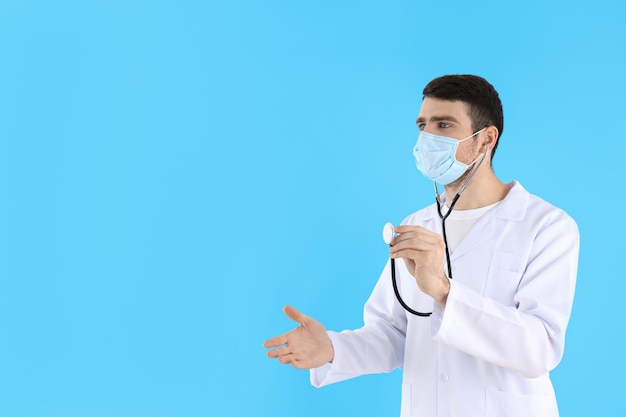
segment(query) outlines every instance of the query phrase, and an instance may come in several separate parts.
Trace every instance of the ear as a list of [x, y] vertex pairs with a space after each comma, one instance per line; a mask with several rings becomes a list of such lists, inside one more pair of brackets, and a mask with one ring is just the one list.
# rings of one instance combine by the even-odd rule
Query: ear
[[481, 152], [485, 152], [486, 150], [486, 146], [484, 146], [484, 145], [488, 144], [489, 145], [489, 149], [492, 150], [495, 146], [499, 138], [499, 132], [497, 128], [498, 127], [492, 126], [487, 127], [483, 133], [483, 135], [485, 139], [484, 143], [482, 150], [481, 148]]

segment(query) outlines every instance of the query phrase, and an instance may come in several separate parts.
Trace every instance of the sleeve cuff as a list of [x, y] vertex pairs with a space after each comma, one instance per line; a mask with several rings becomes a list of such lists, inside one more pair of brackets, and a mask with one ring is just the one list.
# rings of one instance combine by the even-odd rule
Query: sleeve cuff
[[[310, 384], [318, 388], [324, 385], [328, 385], [328, 382], [325, 383], [327, 376], [331, 371], [332, 363], [327, 363], [317, 368], [310, 369]], [[331, 343], [333, 347], [334, 353], [334, 357], [333, 361], [337, 361], [338, 357], [338, 349], [337, 348], [339, 344], [336, 339], [335, 335], [336, 333], [332, 331], [328, 331], [329, 338], [331, 339]]]
[[446, 304], [446, 308], [442, 306], [437, 302], [433, 301], [433, 305], [431, 319], [431, 336], [436, 337], [441, 330], [442, 325], [444, 321], [446, 309], [452, 303], [453, 303], [456, 293], [455, 289], [456, 285], [453, 280], [450, 280], [450, 290], [448, 295]]

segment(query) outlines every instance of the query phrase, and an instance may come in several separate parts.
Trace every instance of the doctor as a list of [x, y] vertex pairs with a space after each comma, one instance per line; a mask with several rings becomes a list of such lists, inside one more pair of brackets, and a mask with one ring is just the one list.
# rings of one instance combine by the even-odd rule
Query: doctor
[[268, 356], [296, 368], [310, 369], [311, 384], [318, 387], [365, 374], [387, 372], [403, 367], [401, 416], [424, 417], [446, 416], [455, 417], [557, 417], [558, 407], [549, 374], [562, 359], [566, 329], [573, 302], [578, 260], [579, 236], [576, 223], [562, 210], [529, 193], [518, 182], [502, 183], [495, 174], [491, 163], [503, 130], [503, 113], [498, 93], [485, 79], [471, 75], [450, 75], [434, 79], [423, 89], [423, 100], [417, 121], [419, 133], [414, 153], [418, 169], [429, 179], [445, 187], [439, 199], [441, 211], [436, 203], [408, 216], [395, 230], [396, 234], [390, 246], [390, 257], [395, 259], [398, 289], [404, 302], [414, 310], [433, 313], [424, 318], [410, 313], [398, 302], [390, 280], [391, 268], [389, 261], [364, 308], [364, 325], [361, 329], [338, 332], [327, 331], [322, 324], [291, 307], [284, 307], [286, 315], [300, 324], [297, 328], [265, 342]]

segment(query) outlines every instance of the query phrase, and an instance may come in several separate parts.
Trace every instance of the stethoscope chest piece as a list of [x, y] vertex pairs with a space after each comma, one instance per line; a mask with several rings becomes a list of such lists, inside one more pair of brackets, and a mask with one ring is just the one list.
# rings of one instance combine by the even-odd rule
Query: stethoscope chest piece
[[382, 233], [383, 241], [388, 245], [390, 245], [393, 239], [395, 234], [394, 231], [394, 227], [392, 223], [388, 222], [384, 225]]

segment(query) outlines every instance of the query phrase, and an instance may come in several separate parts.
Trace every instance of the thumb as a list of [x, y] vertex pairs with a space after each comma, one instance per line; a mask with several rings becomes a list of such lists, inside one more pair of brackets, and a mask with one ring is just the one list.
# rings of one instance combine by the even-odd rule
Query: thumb
[[290, 306], [285, 306], [283, 309], [284, 313], [286, 314], [288, 318], [299, 323], [304, 326], [307, 316], [306, 316], [296, 309]]

